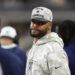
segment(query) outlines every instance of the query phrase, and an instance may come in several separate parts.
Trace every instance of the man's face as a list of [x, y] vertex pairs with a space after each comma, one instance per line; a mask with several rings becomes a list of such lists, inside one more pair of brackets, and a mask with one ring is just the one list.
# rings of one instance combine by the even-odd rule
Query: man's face
[[49, 32], [50, 32], [51, 26], [50, 22], [46, 22], [38, 21], [32, 21], [30, 27], [30, 33], [32, 37], [39, 38], [43, 37], [45, 35]]

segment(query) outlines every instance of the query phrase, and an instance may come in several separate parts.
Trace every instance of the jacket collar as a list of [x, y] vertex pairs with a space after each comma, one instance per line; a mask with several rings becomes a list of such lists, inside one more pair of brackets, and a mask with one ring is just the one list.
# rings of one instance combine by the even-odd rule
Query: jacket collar
[[59, 37], [57, 33], [53, 32], [52, 32], [48, 34], [39, 39], [36, 43], [34, 41], [33, 43], [37, 45], [41, 45], [49, 42], [55, 42], [59, 43], [63, 48], [64, 45], [62, 39]]
[[17, 45], [13, 43], [14, 44], [6, 45], [1, 45], [1, 48], [8, 49], [16, 47]]

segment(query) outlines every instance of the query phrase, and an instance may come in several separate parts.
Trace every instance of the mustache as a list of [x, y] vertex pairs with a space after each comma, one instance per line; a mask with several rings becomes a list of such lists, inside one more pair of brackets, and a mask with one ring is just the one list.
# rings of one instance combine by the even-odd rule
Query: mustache
[[30, 30], [33, 30], [42, 31], [36, 28], [30, 28]]

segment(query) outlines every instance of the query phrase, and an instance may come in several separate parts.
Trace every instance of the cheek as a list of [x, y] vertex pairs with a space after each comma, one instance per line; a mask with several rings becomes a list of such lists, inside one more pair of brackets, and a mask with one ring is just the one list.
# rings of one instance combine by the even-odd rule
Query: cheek
[[30, 26], [31, 27], [34, 25], [31, 23]]
[[46, 30], [47, 29], [49, 28], [46, 26], [41, 26], [40, 29], [42, 31]]
[[34, 28], [33, 27], [33, 24], [30, 24], [30, 29]]

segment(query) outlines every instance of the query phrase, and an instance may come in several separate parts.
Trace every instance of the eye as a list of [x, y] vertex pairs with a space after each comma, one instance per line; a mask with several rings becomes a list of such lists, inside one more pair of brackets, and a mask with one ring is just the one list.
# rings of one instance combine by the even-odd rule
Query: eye
[[33, 24], [33, 23], [37, 25], [43, 25], [47, 23], [47, 22], [38, 21], [34, 21], [30, 23]]
[[38, 22], [38, 25], [42, 25], [46, 24], [46, 22]]

